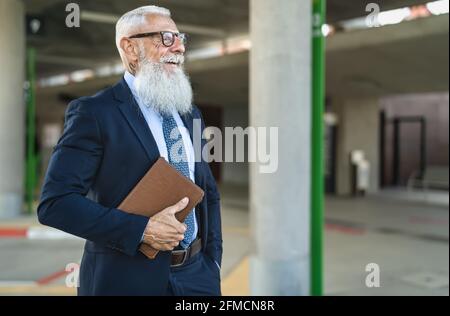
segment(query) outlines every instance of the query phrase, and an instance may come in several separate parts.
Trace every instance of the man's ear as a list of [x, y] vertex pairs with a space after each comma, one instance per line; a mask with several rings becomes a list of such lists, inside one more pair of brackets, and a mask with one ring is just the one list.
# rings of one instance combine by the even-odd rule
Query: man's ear
[[129, 62], [134, 62], [132, 63], [137, 64], [139, 59], [139, 55], [138, 48], [135, 42], [134, 42], [128, 38], [122, 38], [120, 41], [120, 46], [122, 50], [125, 54], [126, 55]]

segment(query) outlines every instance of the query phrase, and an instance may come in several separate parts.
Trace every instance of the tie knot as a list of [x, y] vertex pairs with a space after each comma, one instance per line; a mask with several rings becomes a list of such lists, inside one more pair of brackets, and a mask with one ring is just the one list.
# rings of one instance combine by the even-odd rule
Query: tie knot
[[164, 119], [162, 120], [168, 120], [172, 118], [173, 118], [172, 114], [163, 113], [162, 115], [161, 113], [161, 117]]
[[165, 113], [160, 113], [161, 116], [163, 120], [167, 121], [168, 120], [174, 120], [173, 114], [172, 113], [168, 113], [164, 112]]

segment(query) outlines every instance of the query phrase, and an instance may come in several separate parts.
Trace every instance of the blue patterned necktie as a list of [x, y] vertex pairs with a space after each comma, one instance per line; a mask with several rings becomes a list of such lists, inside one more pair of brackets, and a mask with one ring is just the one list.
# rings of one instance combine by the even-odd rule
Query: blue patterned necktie
[[[170, 164], [178, 171], [190, 180], [190, 174], [186, 150], [183, 143], [182, 136], [179, 130], [176, 122], [172, 115], [163, 115], [163, 122], [162, 124], [164, 137], [168, 153], [168, 159]], [[185, 238], [180, 244], [183, 248], [187, 248], [195, 238], [194, 234], [195, 228], [195, 219], [194, 210], [192, 210], [186, 218], [184, 223], [187, 225], [187, 229], [185, 233]]]

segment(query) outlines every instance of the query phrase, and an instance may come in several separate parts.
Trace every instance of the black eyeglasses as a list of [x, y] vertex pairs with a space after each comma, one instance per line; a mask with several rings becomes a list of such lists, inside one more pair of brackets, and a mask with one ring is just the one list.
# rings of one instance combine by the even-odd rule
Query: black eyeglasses
[[151, 37], [156, 35], [160, 35], [161, 36], [161, 40], [164, 46], [169, 47], [173, 46], [176, 37], [178, 37], [182, 44], [186, 46], [188, 37], [186, 33], [178, 33], [167, 31], [163, 31], [159, 32], [153, 32], [137, 34], [131, 36], [128, 38], [140, 38]]

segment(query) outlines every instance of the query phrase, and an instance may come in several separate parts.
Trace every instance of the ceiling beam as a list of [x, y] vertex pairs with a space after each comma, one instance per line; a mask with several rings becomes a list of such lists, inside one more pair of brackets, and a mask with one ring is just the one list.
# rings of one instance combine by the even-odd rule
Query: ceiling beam
[[98, 61], [91, 58], [90, 59], [86, 58], [77, 58], [61, 56], [50, 55], [38, 54], [37, 57], [37, 61], [40, 63], [50, 64], [54, 65], [73, 66], [87, 68], [93, 68], [97, 66], [98, 66]]
[[[227, 34], [223, 30], [216, 28], [207, 27], [203, 26], [188, 24], [177, 24], [179, 29], [184, 32], [200, 35], [207, 36], [223, 38]], [[88, 21], [96, 23], [100, 23], [115, 24], [120, 17], [116, 15], [105, 13], [92, 11], [83, 10], [81, 13], [81, 20]]]

